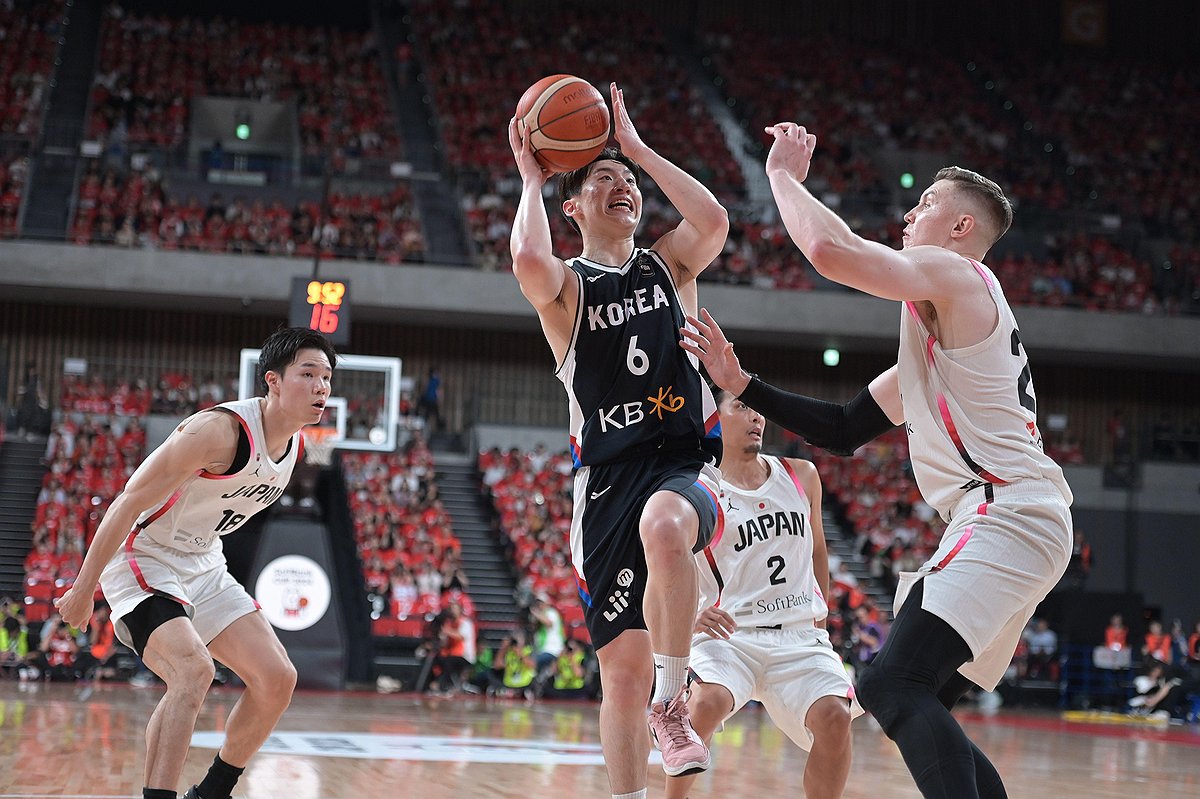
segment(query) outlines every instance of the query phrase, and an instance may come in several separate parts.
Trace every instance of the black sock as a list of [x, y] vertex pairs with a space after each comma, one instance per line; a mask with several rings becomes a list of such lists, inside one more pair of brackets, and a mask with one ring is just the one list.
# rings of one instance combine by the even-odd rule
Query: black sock
[[164, 789], [144, 788], [142, 794], [144, 799], [177, 799], [177, 795], [176, 791]]
[[229, 799], [232, 791], [244, 769], [232, 766], [224, 762], [218, 754], [205, 777], [196, 787], [201, 799]]

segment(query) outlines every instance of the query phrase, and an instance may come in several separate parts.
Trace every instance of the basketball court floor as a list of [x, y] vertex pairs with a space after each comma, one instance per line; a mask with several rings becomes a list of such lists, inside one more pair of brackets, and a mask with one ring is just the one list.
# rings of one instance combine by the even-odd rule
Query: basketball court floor
[[[300, 692], [264, 751], [254, 758], [233, 796], [253, 798], [330, 799], [489, 797], [590, 799], [610, 796], [600, 757], [596, 705], [469, 698], [435, 699], [402, 694]], [[162, 690], [124, 685], [54, 685], [5, 682], [0, 684], [0, 799], [47, 797], [97, 799], [140, 797], [146, 722]], [[1005, 778], [1010, 796], [1103, 799], [1200, 797], [1200, 730], [1196, 727], [1142, 727], [1065, 722], [1055, 714], [1003, 711], [989, 718], [965, 711], [959, 717]], [[804, 754], [778, 733], [759, 709], [740, 713], [717, 738], [714, 769], [697, 781], [692, 797], [802, 797]], [[845, 796], [849, 799], [907, 799], [919, 796], [895, 748], [868, 718], [854, 723], [854, 763]], [[218, 688], [210, 694], [200, 717], [184, 776], [190, 785], [202, 776], [219, 745], [221, 724], [239, 695], [237, 690]], [[651, 767], [650, 796], [662, 795], [662, 770]]]

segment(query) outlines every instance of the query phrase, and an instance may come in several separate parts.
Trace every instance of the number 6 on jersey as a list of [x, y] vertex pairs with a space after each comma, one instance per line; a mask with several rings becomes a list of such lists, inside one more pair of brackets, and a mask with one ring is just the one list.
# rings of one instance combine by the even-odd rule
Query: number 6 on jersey
[[631, 373], [638, 376], [646, 374], [649, 369], [649, 360], [646, 352], [637, 347], [638, 336], [634, 335], [630, 338], [627, 356], [627, 365]]

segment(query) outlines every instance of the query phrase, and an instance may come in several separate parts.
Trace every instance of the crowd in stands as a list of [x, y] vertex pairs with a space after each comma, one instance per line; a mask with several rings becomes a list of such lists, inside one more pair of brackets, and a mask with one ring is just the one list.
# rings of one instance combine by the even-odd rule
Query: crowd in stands
[[0, 603], [0, 679], [16, 678], [23, 683], [33, 681], [72, 681], [83, 679], [99, 682], [125, 676], [137, 659], [117, 644], [109, 610], [107, 603], [98, 602], [86, 632], [64, 624], [56, 612], [38, 624], [28, 617], [28, 607], [5, 597]]
[[237, 398], [236, 378], [232, 376], [219, 377], [210, 374], [198, 381], [190, 375], [175, 371], [165, 371], [160, 373], [152, 388], [145, 379], [120, 377], [110, 380], [98, 374], [81, 376], [68, 374], [63, 376], [60, 388], [59, 407], [65, 416], [114, 414], [121, 417], [142, 417], [149, 414], [187, 415]]
[[320, 157], [334, 151], [336, 161], [360, 157], [393, 157], [401, 154], [399, 131], [390, 113], [373, 33], [267, 22], [253, 23], [218, 17], [207, 20], [128, 14], [111, 5], [102, 32], [98, 67], [92, 89], [89, 137], [107, 143], [116, 138], [128, 144], [177, 149], [187, 142], [192, 98], [212, 96], [295, 102], [299, 120], [303, 154]]
[[395, 182], [389, 191], [377, 194], [332, 193], [325, 213], [319, 201], [303, 201], [287, 205], [278, 199], [268, 202], [212, 194], [206, 204], [193, 195], [185, 201], [171, 195], [165, 179], [155, 170], [121, 172], [92, 163], [80, 184], [76, 212], [70, 234], [74, 243], [115, 245], [123, 247], [313, 257], [319, 249], [325, 256], [396, 263], [425, 260], [425, 240], [410, 188], [406, 183]]
[[419, 638], [426, 633], [426, 623], [454, 602], [468, 619], [474, 616], [474, 606], [467, 591], [469, 581], [461, 564], [461, 544], [453, 532], [452, 522], [439, 498], [432, 454], [420, 433], [415, 431], [401, 450], [392, 454], [346, 452], [341, 456], [366, 590], [371, 601], [374, 634]]
[[44, 0], [19, 0], [0, 5], [0, 83], [0, 136], [35, 140], [40, 131], [51, 76], [58, 47], [64, 3]]
[[[413, 20], [419, 35], [418, 53], [433, 90], [440, 131], [450, 167], [459, 176], [468, 228], [483, 268], [509, 269], [508, 236], [520, 188], [504, 132], [513, 109], [526, 88], [545, 75], [565, 73], [610, 80], [627, 89], [625, 99], [638, 131], [658, 152], [693, 175], [731, 204], [744, 194], [741, 172], [704, 100], [657, 23], [647, 14], [630, 11], [615, 16], [604, 9], [577, 6], [519, 11], [481, 1], [424, 0]], [[670, 228], [673, 213], [648, 202], [643, 214], [643, 237], [651, 239]], [[559, 256], [578, 255], [577, 237], [562, 220], [554, 220], [554, 237]], [[546, 47], [545, 30], [557, 32], [553, 47]]]
[[48, 469], [43, 479], [32, 524], [34, 547], [26, 561], [27, 587], [51, 582], [61, 589], [74, 580], [82, 563], [82, 553], [90, 543], [107, 508], [124, 487], [126, 481], [143, 458], [145, 431], [137, 418], [87, 417], [77, 423], [73, 415], [65, 415], [48, 440], [45, 459]]
[[[848, 212], [847, 222], [865, 236], [899, 247], [901, 228], [890, 185], [867, 154], [880, 148], [944, 152], [1006, 184], [1015, 203], [1030, 213], [1061, 210], [1068, 201], [1068, 185], [1079, 185], [1042, 148], [1042, 139], [1022, 129], [982, 87], [975, 71], [946, 56], [908, 53], [831, 39], [804, 40], [812, 75], [795, 69], [795, 37], [740, 31], [734, 25], [705, 35], [702, 46], [734, 110], [752, 136], [758, 137], [764, 118], [821, 119], [822, 138], [807, 185], [835, 208], [846, 202], [868, 200], [878, 207], [876, 214]], [[1167, 269], [1113, 235], [1080, 231], [1050, 235], [1042, 253], [1003, 251], [993, 263], [1013, 303], [1094, 310], [1176, 314], [1190, 309], [1200, 297], [1200, 249], [1177, 246]], [[498, 105], [473, 103], [470, 95], [448, 91], [455, 81], [477, 82], [489, 91], [518, 95], [529, 75], [478, 70], [458, 62], [455, 47], [443, 47], [426, 56], [435, 87], [444, 86], [437, 102], [453, 163], [476, 174], [464, 182], [464, 215], [481, 264], [486, 269], [509, 269], [508, 241], [520, 188], [505, 141], [494, 132], [504, 129], [506, 110]], [[763, 222], [736, 202], [740, 189], [724, 193], [731, 202], [731, 230], [725, 249], [700, 279], [772, 289], [811, 290], [820, 281], [778, 222]], [[489, 26], [454, 16], [434, 1], [429, 33], [433, 41], [475, 42]], [[653, 191], [647, 189], [638, 241], [651, 242], [679, 222], [677, 214]], [[579, 235], [560, 218], [552, 192], [546, 191], [556, 255], [566, 258], [581, 251]], [[438, 13], [463, 24], [437, 31]], [[591, 27], [591, 21], [569, 29], [567, 42]], [[580, 74], [591, 74], [598, 65], [584, 62]], [[691, 130], [689, 123], [677, 122], [674, 130]], [[695, 174], [703, 179], [714, 172], [703, 168]], [[520, 30], [520, 19], [504, 23]], [[947, 97], [954, 97], [954, 108], [945, 107]], [[640, 128], [637, 106], [630, 111]], [[647, 129], [646, 140], [659, 144]]]
[[494, 449], [481, 452], [478, 461], [484, 491], [493, 501], [502, 537], [501, 541], [516, 571], [518, 580], [518, 605], [529, 606], [539, 594], [564, 617], [570, 634], [584, 636], [577, 581], [570, 562], [569, 541], [573, 483], [571, 458], [565, 452], [551, 452], [541, 445], [527, 453], [514, 448], [506, 452]]
[[144, 386], [139, 389], [126, 382], [116, 393], [102, 380], [67, 376], [62, 384], [61, 417], [48, 438], [44, 456], [46, 467], [31, 524], [31, 549], [25, 559], [24, 602], [4, 600], [0, 609], [0, 676], [16, 676], [22, 681], [41, 680], [113, 679], [129, 665], [121, 661], [107, 607], [97, 591], [97, 607], [86, 633], [63, 624], [51, 604], [71, 587], [82, 566], [83, 556], [105, 513], [145, 454], [146, 434], [139, 418], [149, 412], [156, 395]]
[[[757, 136], [764, 119], [813, 119], [821, 138], [807, 184], [835, 208], [845, 199], [888, 198], [891, 188], [864, 153], [879, 149], [936, 151], [999, 180], [1018, 207], [1018, 228], [1032, 212], [1090, 208], [1123, 215], [1127, 221], [1153, 218], [1149, 233], [1186, 241], [1195, 240], [1192, 185], [1197, 167], [1175, 168], [1182, 157], [1165, 132], [1174, 118], [1185, 129], [1195, 128], [1200, 117], [1192, 109], [1162, 100], [1167, 116], [1154, 113], [1160, 99], [1195, 81], [1193, 76], [1124, 64], [1113, 73], [1092, 59], [1069, 60], [1071, 79], [1065, 80], [1056, 63], [1037, 58], [997, 58], [987, 68], [1016, 74], [1013, 79], [984, 83], [980, 64], [963, 64], [945, 55], [829, 39], [802, 39], [724, 26], [703, 36], [703, 46], [746, 129]], [[1200, 268], [1178, 247], [1169, 269], [1157, 269], [1110, 237], [1078, 232], [1055, 237], [1045, 258], [1022, 254], [1004, 256], [1011, 278], [1003, 284], [1014, 303], [1175, 314], [1200, 299]], [[1045, 150], [1046, 139], [1066, 140], [1070, 151], [1064, 155]], [[814, 56], [798, 68], [790, 56], [799, 46]], [[898, 229], [877, 239], [898, 246]], [[1010, 95], [1010, 101], [998, 101], [991, 88]], [[1107, 132], [1103, 141], [1090, 132], [1098, 128]], [[1129, 101], [1112, 104], [1115, 92]], [[1115, 123], [1113, 116], [1130, 120], [1128, 125]], [[1016, 120], [1030, 118], [1031, 128]]]
[[[898, 247], [901, 224], [896, 189], [877, 152], [934, 152], [997, 178], [1018, 207], [1017, 225], [1056, 231], [1043, 249], [998, 250], [994, 258], [1013, 303], [1174, 315], [1200, 308], [1200, 253], [1193, 186], [1200, 170], [1179, 143], [1200, 126], [1196, 105], [1167, 101], [1196, 88], [1196, 76], [1179, 68], [1075, 54], [1048, 60], [1024, 52], [988, 53], [971, 62], [924, 48], [759, 30], [717, 22], [700, 31], [689, 54], [649, 14], [617, 15], [579, 5], [513, 10], [478, 0], [417, 0], [411, 20], [416, 40], [400, 45], [403, 76], [417, 63], [430, 89], [447, 170], [459, 185], [463, 216], [476, 260], [484, 269], [510, 269], [508, 240], [520, 187], [504, 133], [513, 106], [526, 88], [543, 75], [565, 72], [626, 85], [631, 117], [648, 143], [712, 189], [731, 211], [727, 246], [701, 279], [768, 289], [810, 290], [823, 284], [780, 226], [747, 203], [743, 175], [712, 110], [722, 99], [751, 141], [766, 146], [762, 125], [778, 119], [811, 120], [821, 139], [807, 185], [867, 236]], [[336, 150], [336, 159], [397, 156], [401, 150], [373, 34], [316, 27], [126, 14], [114, 6], [104, 24], [88, 134], [108, 146], [181, 148], [186, 142], [192, 97], [207, 95], [295, 100], [306, 156]], [[94, 166], [82, 180], [70, 235], [77, 242], [209, 251], [311, 256], [319, 249], [334, 256], [396, 263], [424, 260], [425, 242], [410, 193], [401, 183], [384, 195], [335, 196], [329, 219], [322, 221], [316, 203], [171, 197], [155, 170], [125, 172]], [[0, 41], [0, 58], [14, 59], [7, 112], [0, 92], [0, 124], [29, 125], [12, 107], [38, 108], [43, 94], [31, 47], [13, 48]], [[0, 169], [0, 236], [14, 234], [25, 167], [18, 158]], [[678, 222], [675, 212], [648, 185], [639, 242], [652, 242]], [[579, 253], [579, 236], [551, 209], [552, 234], [560, 258]], [[18, 15], [10, 21], [21, 37], [47, 35], [49, 20]], [[1146, 235], [1177, 242], [1168, 258]], [[684, 66], [697, 56], [709, 75], [693, 75]], [[700, 91], [712, 79], [720, 98]], [[793, 58], [798, 47], [808, 55], [801, 64]]]
[[0, 158], [0, 238], [12, 238], [18, 235], [18, 220], [22, 196], [29, 171], [29, 158], [23, 154]]
[[1015, 304], [1082, 308], [1088, 310], [1178, 314], [1180, 307], [1178, 292], [1157, 291], [1155, 270], [1148, 263], [1109, 238], [1079, 232], [1069, 235], [1051, 237], [1047, 257], [1038, 259], [1028, 252], [1018, 256], [1010, 252], [998, 258], [990, 259], [989, 265], [1000, 280], [1007, 298]]
[[900, 571], [913, 571], [937, 548], [945, 526], [932, 507], [925, 503], [912, 476], [908, 458], [908, 442], [903, 430], [897, 429], [869, 443], [860, 449], [854, 458], [840, 458], [815, 448], [809, 455], [819, 470], [825, 491], [835, 500], [850, 532], [855, 536], [854, 551], [867, 561], [870, 575], [881, 582], [890, 591], [894, 591]]
[[0, 106], [0, 238], [11, 238], [18, 234], [17, 225], [22, 197], [29, 170], [29, 154], [41, 131], [60, 32], [64, 3], [38, 0], [18, 0], [0, 5]]
[[[556, 74], [601, 75], [627, 88], [626, 102], [640, 133], [664, 155], [721, 193], [740, 192], [741, 176], [710, 113], [670, 47], [660, 26], [646, 13], [628, 9], [617, 15], [606, 9], [583, 6], [513, 9], [478, 0], [423, 0], [416, 5], [413, 21], [419, 34], [418, 51], [434, 91], [442, 135], [450, 166], [505, 176], [512, 172], [512, 155], [504, 134], [512, 111], [525, 89], [544, 76]], [[547, 40], [547, 31], [554, 31], [553, 40]]]
[[1161, 62], [1155, 53], [1134, 59], [1073, 52], [1048, 58], [1045, 53], [1008, 48], [983, 52], [980, 62], [995, 77], [996, 90], [1014, 102], [1035, 133], [1059, 145], [1073, 177], [1062, 192], [1062, 201], [1070, 206], [1119, 215], [1125, 223], [1142, 224], [1150, 235], [1194, 242], [1200, 237], [1200, 204], [1193, 189], [1200, 178], [1200, 168], [1184, 143], [1200, 133], [1200, 111], [1193, 104], [1177, 100], [1200, 91], [1200, 78], [1192, 68]]

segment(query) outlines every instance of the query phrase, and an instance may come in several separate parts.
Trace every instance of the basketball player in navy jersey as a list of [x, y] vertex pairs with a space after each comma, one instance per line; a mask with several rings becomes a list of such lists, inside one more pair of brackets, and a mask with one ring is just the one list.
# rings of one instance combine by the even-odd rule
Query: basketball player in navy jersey
[[706, 311], [682, 346], [703, 361], [714, 381], [772, 420], [828, 450], [845, 455], [897, 424], [906, 424], [914, 473], [923, 497], [949, 524], [938, 551], [916, 572], [902, 575], [896, 598], [896, 618], [883, 649], [858, 678], [858, 698], [898, 746], [923, 796], [961, 799], [1006, 797], [1000, 775], [948, 712], [973, 681], [990, 691], [998, 682], [1034, 609], [1064, 573], [1072, 550], [1071, 493], [1060, 467], [1044, 453], [1036, 421], [1036, 394], [1014, 316], [995, 277], [981, 260], [1012, 223], [1012, 206], [995, 182], [960, 167], [943, 168], [906, 217], [901, 251], [862, 239], [804, 188], [816, 137], [791, 122], [766, 129], [775, 138], [765, 166], [785, 227], [816, 269], [828, 278], [879, 297], [902, 302], [899, 361], [844, 406], [780, 391], [742, 370], [727, 339]]
[[301, 427], [320, 422], [337, 356], [326, 338], [306, 328], [286, 328], [273, 333], [263, 345], [259, 362], [259, 383], [266, 397], [230, 402], [190, 416], [138, 467], [103, 519], [73, 587], [56, 603], [64, 621], [83, 629], [90, 619], [97, 582], [111, 606], [115, 631], [166, 684], [166, 692], [148, 722], [144, 798], [175, 799], [195, 722], [214, 675], [214, 657], [241, 677], [247, 687], [227, 719], [224, 742], [205, 778], [185, 795], [202, 799], [227, 799], [250, 757], [259, 749], [290, 702], [297, 674], [278, 638], [252, 598], [228, 573], [220, 537], [239, 528], [249, 517], [267, 508], [281, 495], [302, 452]]
[[[697, 596], [697, 570], [691, 554], [703, 548], [717, 523], [720, 438], [715, 404], [693, 358], [678, 348], [679, 329], [697, 302], [695, 278], [721, 251], [728, 229], [727, 212], [706, 188], [644, 144], [629, 118], [619, 88], [611, 84], [614, 130], [622, 151], [606, 150], [592, 164], [560, 177], [561, 211], [583, 236], [583, 254], [566, 262], [555, 257], [541, 191], [547, 178], [515, 118], [509, 124], [509, 140], [524, 184], [511, 238], [514, 273], [525, 296], [536, 309], [569, 399], [571, 447], [576, 465], [571, 541], [572, 557], [589, 631], [598, 652], [602, 684], [601, 739], [613, 796], [645, 797], [648, 749], [646, 702], [654, 686], [649, 725], [669, 775], [703, 770], [709, 763], [708, 751], [687, 720], [685, 682]], [[633, 238], [643, 209], [638, 167], [647, 171], [684, 220], [647, 249], [636, 248]]]
[[[723, 447], [721, 494], [725, 528], [697, 557], [701, 576], [701, 598], [690, 665], [695, 675], [688, 704], [696, 730], [706, 739], [751, 699], [761, 701], [774, 723], [809, 755], [804, 772], [804, 795], [810, 799], [836, 799], [842, 795], [851, 765], [850, 718], [863, 710], [850, 702], [854, 691], [842, 660], [832, 647], [825, 626], [830, 576], [821, 512], [822, 487], [815, 465], [808, 461], [761, 454], [764, 417], [724, 390], [716, 392], [722, 425]], [[696, 776], [667, 778], [667, 799], [684, 799]]]

